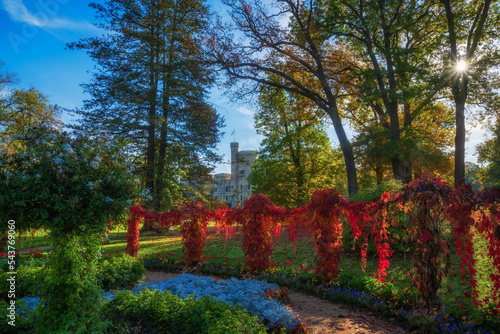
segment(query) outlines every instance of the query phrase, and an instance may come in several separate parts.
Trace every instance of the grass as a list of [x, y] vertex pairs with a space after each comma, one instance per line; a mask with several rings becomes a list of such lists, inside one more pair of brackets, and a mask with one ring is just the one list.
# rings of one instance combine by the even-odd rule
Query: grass
[[21, 234], [17, 233], [15, 234], [16, 240], [16, 249], [32, 249], [37, 247], [48, 246], [47, 238], [46, 238], [48, 231], [43, 229], [37, 229], [30, 233], [25, 233]]

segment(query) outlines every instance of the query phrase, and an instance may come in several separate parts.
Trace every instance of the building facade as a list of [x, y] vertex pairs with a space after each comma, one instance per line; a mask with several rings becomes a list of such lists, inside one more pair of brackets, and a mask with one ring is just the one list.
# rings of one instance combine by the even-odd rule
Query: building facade
[[257, 156], [255, 151], [249, 150], [238, 151], [239, 147], [238, 143], [234, 142], [230, 144], [231, 146], [231, 174], [225, 173], [214, 174], [214, 185], [213, 194], [215, 199], [225, 201], [232, 207], [236, 206], [239, 203], [243, 204], [252, 194], [252, 189], [247, 180], [248, 175], [250, 174], [253, 162]]

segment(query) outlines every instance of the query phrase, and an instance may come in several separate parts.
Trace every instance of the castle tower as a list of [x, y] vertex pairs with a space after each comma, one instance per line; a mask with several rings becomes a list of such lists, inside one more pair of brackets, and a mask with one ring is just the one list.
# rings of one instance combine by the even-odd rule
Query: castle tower
[[233, 143], [230, 143], [231, 153], [231, 176], [233, 189], [233, 194], [237, 194], [238, 192], [238, 168], [239, 164], [238, 161], [238, 157], [239, 143], [235, 142], [231, 142]]

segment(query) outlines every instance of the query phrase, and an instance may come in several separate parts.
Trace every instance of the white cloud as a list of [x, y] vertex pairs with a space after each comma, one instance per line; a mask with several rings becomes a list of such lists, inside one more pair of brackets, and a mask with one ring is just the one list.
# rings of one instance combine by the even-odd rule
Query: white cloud
[[253, 116], [254, 114], [254, 112], [253, 111], [249, 109], [244, 106], [242, 106], [238, 108], [237, 111], [241, 113], [241, 114]]
[[80, 31], [99, 30], [96, 26], [87, 21], [74, 21], [62, 18], [55, 17], [60, 9], [59, 5], [54, 2], [55, 6], [51, 8], [40, 2], [37, 6], [37, 12], [33, 13], [28, 10], [21, 0], [1, 0], [2, 5], [4, 10], [6, 10], [12, 20], [25, 23], [43, 29], [63, 29], [75, 31]]

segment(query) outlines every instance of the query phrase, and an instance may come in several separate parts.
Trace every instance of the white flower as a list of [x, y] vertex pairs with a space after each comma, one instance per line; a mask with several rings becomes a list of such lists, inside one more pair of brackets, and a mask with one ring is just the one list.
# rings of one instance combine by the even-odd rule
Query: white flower
[[151, 195], [149, 195], [146, 197], [148, 200], [152, 200], [153, 199]]
[[94, 161], [90, 163], [90, 167], [92, 168], [96, 168], [94, 169], [98, 168], [99, 164], [96, 162]]
[[86, 185], [90, 188], [94, 187], [93, 186], [93, 182], [90, 182]]
[[131, 204], [132, 201], [129, 199], [130, 200], [126, 200], [127, 205], [128, 204]]
[[40, 178], [41, 176], [41, 175], [37, 173], [35, 176], [35, 177]]
[[64, 161], [60, 158], [56, 158], [52, 160], [54, 161], [53, 162], [56, 164], [60, 164]]
[[113, 202], [113, 199], [109, 197], [105, 197], [105, 201], [109, 202]]
[[72, 154], [74, 153], [73, 149], [70, 144], [67, 143], [63, 145], [63, 147], [68, 154]]

